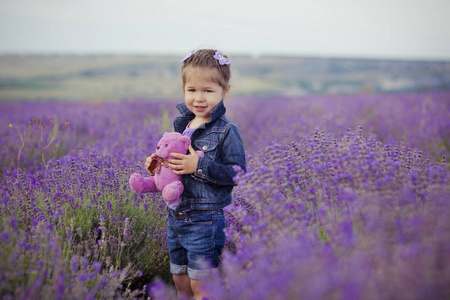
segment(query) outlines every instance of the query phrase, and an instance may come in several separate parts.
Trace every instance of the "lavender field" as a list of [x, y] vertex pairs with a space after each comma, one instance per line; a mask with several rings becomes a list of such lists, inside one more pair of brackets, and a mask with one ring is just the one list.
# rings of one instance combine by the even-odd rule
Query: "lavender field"
[[[238, 98], [226, 100], [227, 114], [239, 127], [247, 152], [248, 170], [245, 174], [238, 170], [233, 204], [226, 208], [228, 226], [226, 230], [228, 242], [216, 278], [204, 283], [212, 299], [450, 299], [450, 191], [448, 158], [450, 153], [450, 92], [410, 93], [262, 98]], [[143, 160], [152, 153], [163, 132], [172, 130], [171, 122], [176, 115], [176, 100], [137, 99], [114, 102], [67, 102], [61, 101], [0, 103], [0, 119], [4, 121], [0, 138], [1, 172], [0, 233], [0, 296], [4, 299], [176, 299], [168, 268], [165, 207], [160, 195], [132, 193], [128, 185], [128, 176], [134, 172], [143, 172]]]

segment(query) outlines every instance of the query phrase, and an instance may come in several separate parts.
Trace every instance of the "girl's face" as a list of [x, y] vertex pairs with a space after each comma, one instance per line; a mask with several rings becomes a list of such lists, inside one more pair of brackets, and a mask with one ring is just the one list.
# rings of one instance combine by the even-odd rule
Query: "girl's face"
[[229, 89], [229, 85], [225, 91], [214, 79], [220, 77], [218, 69], [202, 68], [193, 68], [189, 67], [184, 70], [186, 79], [184, 87], [185, 104], [189, 110], [195, 114], [197, 121], [208, 122], [211, 118], [211, 111], [219, 104], [221, 100], [225, 98]]

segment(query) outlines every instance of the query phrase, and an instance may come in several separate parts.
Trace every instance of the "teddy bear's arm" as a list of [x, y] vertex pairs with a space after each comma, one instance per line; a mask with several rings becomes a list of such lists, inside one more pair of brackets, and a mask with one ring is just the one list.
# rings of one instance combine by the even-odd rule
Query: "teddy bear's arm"
[[139, 174], [137, 173], [133, 173], [130, 177], [129, 182], [131, 189], [137, 193], [142, 193], [157, 192], [157, 190], [156, 185], [154, 180], [154, 176], [148, 177], [143, 177]]

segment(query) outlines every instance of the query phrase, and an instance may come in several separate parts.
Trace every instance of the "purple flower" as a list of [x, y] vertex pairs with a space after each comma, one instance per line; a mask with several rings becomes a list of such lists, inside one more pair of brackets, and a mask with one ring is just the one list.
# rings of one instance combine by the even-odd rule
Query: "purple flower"
[[18, 218], [14, 216], [12, 218], [11, 216], [10, 222], [11, 228], [15, 231], [16, 231], [19, 229], [17, 228]]
[[83, 274], [79, 274], [77, 277], [78, 280], [83, 282], [90, 279], [90, 274], [89, 274], [81, 273]]
[[102, 265], [101, 262], [94, 262], [92, 265], [93, 269], [93, 273], [95, 274], [99, 273]]
[[63, 299], [65, 294], [65, 280], [66, 278], [64, 273], [62, 273], [56, 278], [57, 282], [56, 281], [56, 286], [55, 293], [56, 291], [55, 299]]
[[71, 260], [71, 269], [72, 273], [76, 273], [78, 268], [78, 266], [77, 262], [73, 260], [72, 262]]
[[6, 230], [2, 232], [0, 240], [3, 243], [9, 243], [11, 239], [10, 240], [10, 235], [9, 231], [6, 231]]

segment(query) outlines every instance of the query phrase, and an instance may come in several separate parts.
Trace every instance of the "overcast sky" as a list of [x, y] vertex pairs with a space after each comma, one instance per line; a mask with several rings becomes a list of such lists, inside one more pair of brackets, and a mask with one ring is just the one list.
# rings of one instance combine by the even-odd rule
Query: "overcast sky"
[[65, 53], [72, 54], [111, 53], [174, 54], [182, 56], [194, 48], [203, 47], [219, 48], [224, 52], [256, 55], [277, 54], [317, 56], [419, 59], [441, 59], [450, 60], [450, 0], [291, 0], [256, 1], [237, 0], [223, 1], [213, 0], [0, 0], [0, 53]]

